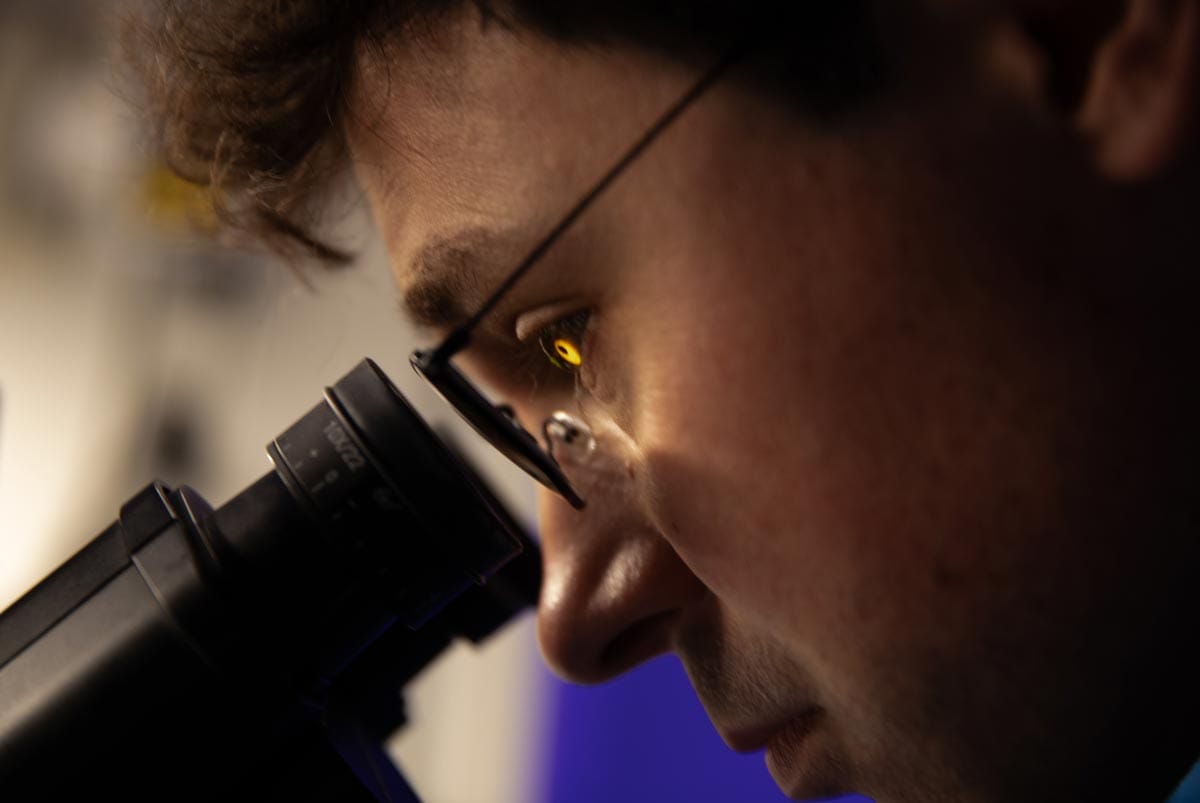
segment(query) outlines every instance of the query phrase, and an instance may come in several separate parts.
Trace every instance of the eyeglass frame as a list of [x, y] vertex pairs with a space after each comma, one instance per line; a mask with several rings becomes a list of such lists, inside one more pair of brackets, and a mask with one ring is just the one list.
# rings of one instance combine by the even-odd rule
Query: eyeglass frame
[[[486, 397], [451, 363], [451, 358], [469, 346], [473, 330], [501, 299], [542, 257], [610, 185], [697, 99], [715, 83], [740, 54], [740, 50], [729, 54], [709, 70], [655, 122], [557, 222], [471, 317], [457, 327], [435, 348], [413, 351], [409, 361], [415, 371], [489, 443], [542, 485], [558, 493], [578, 511], [587, 505], [564, 473], [548, 447], [544, 448], [518, 420], [510, 407], [495, 404]], [[543, 434], [550, 440], [544, 424]]]

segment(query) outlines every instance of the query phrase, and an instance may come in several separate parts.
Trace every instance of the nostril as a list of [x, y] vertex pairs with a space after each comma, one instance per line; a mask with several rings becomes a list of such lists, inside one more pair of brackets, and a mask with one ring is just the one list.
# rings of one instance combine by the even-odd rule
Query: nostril
[[597, 667], [604, 677], [611, 677], [622, 673], [669, 650], [670, 643], [669, 632], [676, 614], [671, 612], [663, 612], [639, 621], [623, 630], [604, 647], [598, 658]]
[[674, 615], [668, 611], [639, 620], [606, 637], [580, 623], [570, 630], [542, 619], [539, 632], [543, 652], [547, 662], [556, 673], [570, 681], [585, 684], [600, 683], [621, 674], [650, 659], [668, 651], [671, 642], [669, 631]]

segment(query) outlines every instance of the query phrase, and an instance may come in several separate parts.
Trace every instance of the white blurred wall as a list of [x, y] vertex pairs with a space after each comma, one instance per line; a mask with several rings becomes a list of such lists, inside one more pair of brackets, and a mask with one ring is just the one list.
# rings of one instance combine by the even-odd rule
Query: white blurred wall
[[[102, 17], [88, 20], [104, 3], [0, 3], [0, 608], [4, 608], [114, 519], [120, 503], [152, 478], [191, 485], [218, 505], [271, 468], [263, 447], [321, 397], [321, 391], [365, 356], [372, 356], [434, 424], [458, 425], [406, 365], [415, 337], [399, 314], [385, 259], [361, 212], [346, 222], [347, 238], [360, 245], [360, 264], [336, 275], [309, 271], [311, 288], [279, 261], [239, 254], [146, 216], [147, 172], [155, 168], [141, 145], [137, 116], [116, 99]], [[406, 775], [428, 803], [515, 803], [532, 799], [533, 755], [541, 719], [535, 702], [536, 652], [529, 617], [479, 650], [458, 649], [409, 689], [412, 724], [392, 742]], [[532, 525], [532, 491], [524, 479], [485, 449], [476, 455], [504, 498]], [[463, 444], [476, 442], [459, 428]]]

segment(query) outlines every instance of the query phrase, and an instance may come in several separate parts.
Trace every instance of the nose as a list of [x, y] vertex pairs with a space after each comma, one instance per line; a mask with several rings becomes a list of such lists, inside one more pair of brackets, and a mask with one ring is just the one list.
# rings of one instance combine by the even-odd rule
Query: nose
[[674, 633], [685, 609], [708, 592], [670, 545], [651, 525], [639, 500], [636, 471], [631, 464], [599, 450], [584, 473], [563, 459], [563, 467], [587, 501], [587, 508], [578, 512], [554, 493], [542, 490], [538, 504], [544, 566], [543, 584], [538, 609], [538, 637], [547, 663], [564, 678], [584, 684], [604, 681], [672, 648]]

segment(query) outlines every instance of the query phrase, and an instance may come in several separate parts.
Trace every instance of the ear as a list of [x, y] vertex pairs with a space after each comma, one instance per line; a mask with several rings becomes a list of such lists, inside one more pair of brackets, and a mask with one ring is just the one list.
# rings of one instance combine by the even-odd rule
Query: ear
[[1097, 169], [1112, 179], [1122, 181], [1146, 181], [1158, 177], [1186, 156], [1196, 132], [1200, 63], [1200, 0], [1128, 0], [1125, 16], [1096, 49], [1077, 118], [1080, 130], [1091, 140]]

